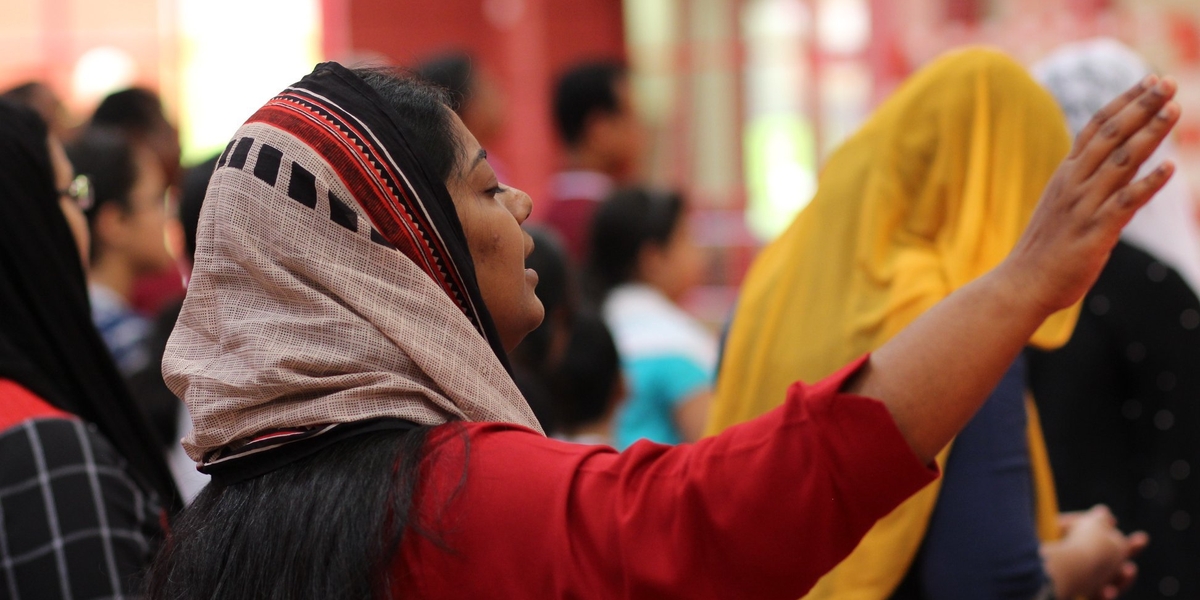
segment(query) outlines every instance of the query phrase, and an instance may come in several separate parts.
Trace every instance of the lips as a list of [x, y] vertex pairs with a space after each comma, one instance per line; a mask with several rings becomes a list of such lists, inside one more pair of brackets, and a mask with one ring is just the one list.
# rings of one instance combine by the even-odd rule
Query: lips
[[526, 248], [525, 249], [524, 258], [528, 258], [534, 250], [536, 245], [532, 237], [527, 233], [524, 234], [525, 244]]

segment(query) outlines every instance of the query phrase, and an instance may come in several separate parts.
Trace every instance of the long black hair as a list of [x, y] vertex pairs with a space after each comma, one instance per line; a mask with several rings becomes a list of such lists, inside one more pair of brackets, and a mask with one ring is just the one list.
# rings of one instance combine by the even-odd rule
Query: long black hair
[[[172, 538], [155, 561], [147, 578], [147, 596], [154, 599], [254, 598], [276, 600], [389, 598], [400, 574], [393, 569], [400, 543], [406, 533], [436, 538], [412, 521], [414, 496], [429, 426], [404, 430], [385, 430], [357, 435], [264, 474], [228, 484], [213, 479], [173, 525]], [[421, 149], [424, 168], [444, 182], [458, 175], [460, 147], [444, 92], [396, 72], [377, 69], [360, 69], [353, 71], [382, 97], [393, 117], [405, 127], [404, 135], [412, 147]]]
[[448, 94], [448, 106], [461, 116], [463, 108], [469, 103], [475, 91], [475, 83], [471, 56], [462, 51], [452, 51], [434, 56], [420, 63], [416, 68], [416, 73], [421, 79], [444, 89]]
[[268, 473], [229, 485], [210, 482], [174, 524], [171, 538], [160, 553], [147, 579], [149, 599], [176, 600], [235, 598], [269, 600], [350, 599], [388, 598], [397, 575], [391, 568], [408, 525], [419, 464], [428, 428], [407, 431], [382, 431], [356, 436]]
[[659, 191], [641, 187], [614, 190], [597, 208], [592, 221], [590, 236], [591, 241], [586, 263], [585, 290], [594, 304], [599, 305], [613, 288], [633, 280], [636, 274], [639, 259], [644, 248], [651, 246], [665, 247], [668, 243], [685, 215], [685, 204], [682, 195], [673, 191]]

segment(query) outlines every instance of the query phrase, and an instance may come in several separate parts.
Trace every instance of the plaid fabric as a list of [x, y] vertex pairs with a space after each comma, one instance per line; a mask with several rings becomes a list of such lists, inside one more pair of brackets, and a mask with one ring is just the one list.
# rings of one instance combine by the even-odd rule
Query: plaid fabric
[[138, 576], [149, 562], [162, 535], [157, 498], [134, 483], [125, 470], [124, 460], [95, 429], [74, 418], [43, 418], [26, 420], [0, 433], [0, 600], [135, 598], [139, 587]]

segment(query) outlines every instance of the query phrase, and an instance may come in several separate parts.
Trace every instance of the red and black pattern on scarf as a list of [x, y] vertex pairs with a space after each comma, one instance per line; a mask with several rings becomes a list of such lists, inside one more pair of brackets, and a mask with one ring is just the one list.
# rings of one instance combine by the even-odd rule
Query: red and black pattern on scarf
[[[512, 373], [508, 357], [480, 291], [466, 237], [447, 186], [424, 162], [422, 149], [409, 145], [409, 123], [397, 117], [390, 105], [356, 73], [336, 63], [322, 63], [313, 72], [269, 102], [248, 122], [259, 122], [295, 136], [326, 161], [372, 222], [371, 240], [399, 250], [432, 278], [459, 308], [486, 341], [505, 370]], [[262, 145], [254, 174], [274, 186], [282, 151]], [[218, 164], [242, 168], [254, 140], [246, 138], [232, 142]], [[312, 174], [306, 174], [300, 194], [292, 195], [291, 185], [303, 168], [295, 164], [287, 195], [312, 209], [317, 205]], [[359, 231], [351, 210], [330, 191], [330, 219], [352, 231]], [[262, 153], [269, 152], [269, 158], [264, 165]]]
[[212, 476], [214, 483], [224, 486], [254, 478], [316, 453], [345, 439], [379, 431], [410, 431], [419, 425], [403, 419], [384, 417], [348, 423], [323, 424], [304, 427], [270, 430], [208, 453], [199, 467], [200, 471]]
[[416, 264], [440, 286], [486, 338], [479, 316], [465, 288], [462, 278], [441, 237], [431, 223], [420, 196], [413, 190], [404, 174], [374, 142], [372, 132], [331, 102], [299, 89], [293, 88], [273, 98], [246, 122], [267, 124], [293, 135], [311, 148], [329, 164], [384, 238]]

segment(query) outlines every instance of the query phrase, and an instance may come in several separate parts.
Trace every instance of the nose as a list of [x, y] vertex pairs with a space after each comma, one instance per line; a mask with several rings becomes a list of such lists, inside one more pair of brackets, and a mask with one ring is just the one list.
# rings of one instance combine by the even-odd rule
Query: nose
[[510, 191], [506, 205], [507, 208], [513, 215], [519, 224], [523, 224], [530, 215], [533, 208], [533, 203], [531, 197], [526, 193], [519, 189], [510, 187]]

